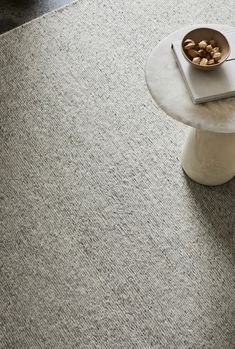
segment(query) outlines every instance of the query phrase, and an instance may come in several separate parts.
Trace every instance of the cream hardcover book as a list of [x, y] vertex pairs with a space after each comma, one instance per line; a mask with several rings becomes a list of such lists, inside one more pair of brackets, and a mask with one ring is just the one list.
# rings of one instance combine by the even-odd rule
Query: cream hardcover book
[[211, 101], [230, 97], [235, 96], [235, 31], [223, 33], [227, 38], [229, 42], [230, 46], [230, 54], [226, 61], [222, 65], [216, 69], [212, 71], [202, 71], [191, 66], [185, 59], [181, 51], [181, 46], [180, 42], [176, 42], [172, 43], [172, 52], [173, 52], [178, 66], [186, 85], [192, 100], [194, 104], [197, 104]]

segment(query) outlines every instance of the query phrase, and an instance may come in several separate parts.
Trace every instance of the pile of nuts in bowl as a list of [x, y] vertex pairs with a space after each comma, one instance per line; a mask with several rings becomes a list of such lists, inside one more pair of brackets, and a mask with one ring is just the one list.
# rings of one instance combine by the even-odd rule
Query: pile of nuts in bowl
[[217, 63], [221, 58], [222, 57], [220, 49], [214, 40], [210, 40], [210, 41], [203, 40], [197, 43], [190, 39], [186, 39], [183, 44], [183, 45], [188, 57], [190, 58], [193, 63], [201, 65], [212, 65]]

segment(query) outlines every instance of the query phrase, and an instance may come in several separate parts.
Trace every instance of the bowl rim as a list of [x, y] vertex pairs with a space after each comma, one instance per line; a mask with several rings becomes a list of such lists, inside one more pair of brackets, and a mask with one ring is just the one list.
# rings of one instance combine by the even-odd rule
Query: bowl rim
[[217, 67], [226, 61], [230, 54], [230, 45], [228, 40], [224, 34], [220, 31], [219, 30], [208, 27], [199, 27], [191, 30], [187, 33], [184, 36], [181, 41], [181, 50], [184, 56], [189, 63], [198, 68], [198, 64], [192, 62], [186, 54], [183, 47], [183, 43], [186, 39], [189, 34], [198, 30], [210, 30], [210, 31], [219, 33], [219, 35], [221, 35], [226, 42], [228, 47], [228, 51], [226, 57], [225, 55], [224, 59], [212, 65], [200, 66], [200, 69], [204, 69], [207, 70]]

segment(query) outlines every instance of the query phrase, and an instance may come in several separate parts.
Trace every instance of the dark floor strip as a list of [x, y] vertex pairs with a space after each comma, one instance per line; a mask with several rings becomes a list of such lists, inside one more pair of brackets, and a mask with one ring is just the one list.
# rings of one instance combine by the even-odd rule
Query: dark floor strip
[[1, 0], [0, 5], [0, 34], [1, 34], [21, 25], [24, 23], [29, 21], [62, 6], [73, 2], [75, 0]]

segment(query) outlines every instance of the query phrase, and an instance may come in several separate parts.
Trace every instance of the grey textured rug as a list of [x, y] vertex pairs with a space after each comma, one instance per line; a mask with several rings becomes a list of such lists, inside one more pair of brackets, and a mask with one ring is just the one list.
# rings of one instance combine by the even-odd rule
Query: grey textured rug
[[136, 1], [82, 0], [61, 10], [27, 24], [0, 37], [0, 65], [1, 69], [0, 102], [1, 129], [0, 138], [1, 221], [0, 270], [0, 349], [30, 349], [95, 348], [233, 349], [235, 341], [234, 282], [235, 179], [223, 186], [214, 188], [199, 186], [184, 176], [178, 159], [187, 129], [168, 117], [155, 106], [145, 85], [144, 76], [144, 65], [150, 51], [165, 35], [186, 24], [207, 21], [234, 25], [234, 1], [222, 1], [218, 7], [210, 0], [200, 3], [193, 1]]

